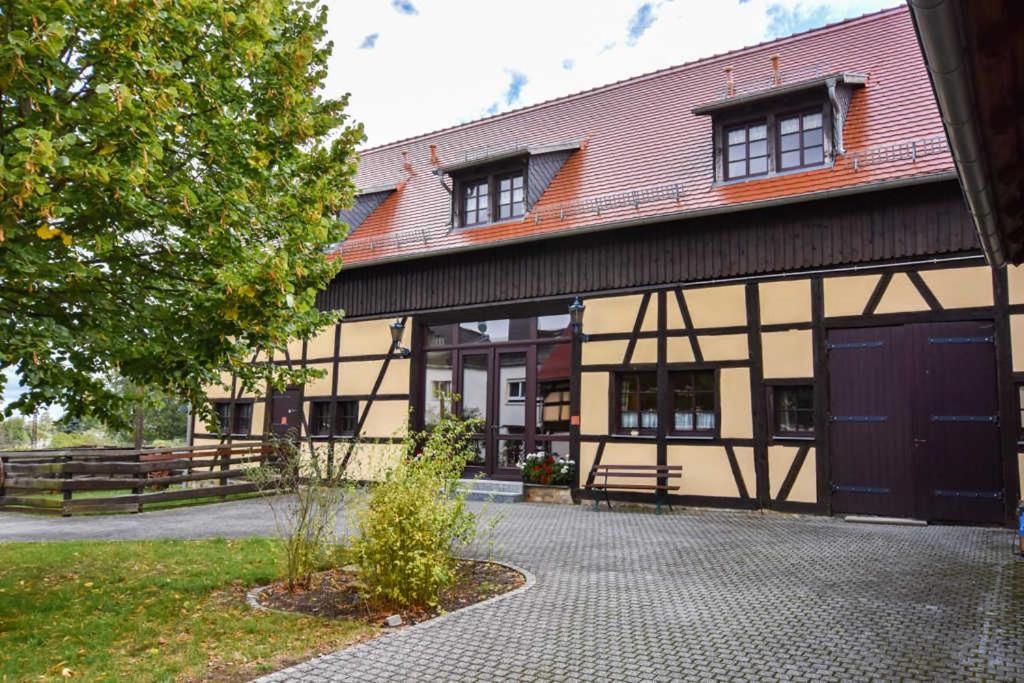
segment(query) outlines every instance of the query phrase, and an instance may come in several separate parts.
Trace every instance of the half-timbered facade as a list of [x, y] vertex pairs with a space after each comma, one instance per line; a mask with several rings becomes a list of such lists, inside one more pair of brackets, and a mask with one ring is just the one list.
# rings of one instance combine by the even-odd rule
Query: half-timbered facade
[[[342, 215], [352, 230], [336, 251], [344, 270], [319, 299], [322, 307], [346, 310], [346, 321], [272, 359], [325, 370], [323, 379], [266, 396], [240, 396], [229, 377], [209, 394], [221, 409], [224, 434], [195, 433], [196, 443], [293, 429], [311, 438], [329, 461], [357, 478], [372, 478], [393, 456], [402, 428], [425, 428], [445, 410], [483, 418], [472, 473], [500, 479], [518, 477], [517, 466], [530, 451], [568, 455], [578, 463], [581, 488], [595, 463], [683, 465], [677, 503], [829, 513], [854, 513], [980, 523], [1007, 521], [1022, 489], [1020, 382], [1024, 382], [1024, 270], [989, 268], [962, 197], [908, 12], [898, 8], [362, 152], [357, 203]], [[573, 326], [569, 307], [577, 299], [584, 307], [581, 326]], [[621, 490], [618, 498], [646, 500], [651, 496]]]

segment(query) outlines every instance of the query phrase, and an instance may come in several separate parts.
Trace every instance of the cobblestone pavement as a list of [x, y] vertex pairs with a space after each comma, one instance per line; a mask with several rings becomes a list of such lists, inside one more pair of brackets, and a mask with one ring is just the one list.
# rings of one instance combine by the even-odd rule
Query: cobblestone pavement
[[[923, 528], [853, 525], [835, 519], [728, 511], [683, 511], [657, 516], [647, 512], [595, 511], [591, 508], [519, 504], [489, 507], [486, 513], [503, 515], [490, 542], [479, 543], [470, 554], [504, 560], [529, 569], [537, 580], [528, 590], [364, 643], [269, 676], [266, 681], [415, 680], [800, 680], [938, 679], [1024, 680], [1024, 561], [1013, 555], [1010, 530], [935, 526]], [[163, 536], [235, 536], [272, 529], [261, 501], [242, 502], [117, 518], [113, 532], [108, 518], [28, 520], [22, 515], [0, 515], [0, 540], [67, 537], [137, 538]]]

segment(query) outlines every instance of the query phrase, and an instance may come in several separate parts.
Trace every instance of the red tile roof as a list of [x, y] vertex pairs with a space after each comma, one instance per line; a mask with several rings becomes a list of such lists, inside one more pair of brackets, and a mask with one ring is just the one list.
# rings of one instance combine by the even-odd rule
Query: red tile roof
[[[535, 239], [556, 234], [755, 207], [764, 202], [808, 199], [832, 193], [862, 191], [883, 183], [924, 181], [934, 176], [949, 177], [954, 167], [908, 10], [901, 6], [764, 44], [678, 66], [466, 124], [362, 151], [356, 186], [364, 188], [398, 184], [398, 189], [365, 220], [340, 248], [346, 265], [353, 266]], [[854, 92], [843, 135], [847, 154], [838, 156], [833, 167], [723, 185], [714, 183], [711, 117], [694, 115], [692, 109], [721, 100], [725, 89], [724, 67], [733, 66], [738, 95], [768, 86], [772, 54], [779, 54], [784, 84], [842, 71], [867, 75], [867, 84]], [[452, 229], [449, 223], [451, 199], [434, 173], [430, 145], [435, 145], [441, 165], [455, 163], [474, 151], [489, 147], [554, 145], [583, 140], [525, 219], [476, 228]], [[599, 212], [586, 207], [587, 202], [618, 197]], [[634, 190], [652, 195], [638, 205], [629, 201]]]

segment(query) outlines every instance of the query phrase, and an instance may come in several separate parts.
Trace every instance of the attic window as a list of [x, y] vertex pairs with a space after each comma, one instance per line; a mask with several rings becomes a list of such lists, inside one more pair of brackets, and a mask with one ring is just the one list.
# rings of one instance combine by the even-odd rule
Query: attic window
[[821, 165], [824, 161], [824, 147], [822, 111], [820, 109], [799, 114], [779, 118], [779, 170], [786, 170]]
[[458, 224], [462, 227], [478, 226], [496, 221], [509, 220], [523, 216], [526, 210], [525, 193], [525, 170], [521, 167], [510, 169], [506, 166], [481, 177], [476, 177], [458, 182], [459, 202], [458, 208], [460, 213]]
[[754, 123], [725, 128], [726, 146], [725, 150], [726, 156], [725, 162], [726, 178], [733, 179], [762, 175], [768, 173], [768, 152], [767, 127], [764, 119]]

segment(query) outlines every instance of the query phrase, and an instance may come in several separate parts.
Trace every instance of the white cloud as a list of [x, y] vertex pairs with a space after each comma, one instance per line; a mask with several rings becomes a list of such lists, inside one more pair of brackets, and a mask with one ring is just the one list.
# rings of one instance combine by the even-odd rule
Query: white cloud
[[[369, 145], [377, 145], [486, 116], [494, 102], [500, 112], [771, 39], [770, 30], [802, 29], [805, 22], [830, 22], [899, 4], [901, 0], [836, 0], [831, 2], [799, 0], [664, 0], [652, 3], [639, 0], [603, 0], [599, 3], [583, 0], [520, 0], [514, 4], [468, 0], [415, 0], [415, 14], [400, 13], [387, 1], [329, 4], [329, 35], [335, 45], [326, 88], [328, 96], [352, 92], [350, 113], [365, 125]], [[653, 6], [647, 28], [630, 44], [630, 24], [644, 4]], [[506, 104], [510, 73], [522, 74], [526, 80], [513, 106]], [[380, 33], [375, 49], [359, 49], [367, 35]]]

